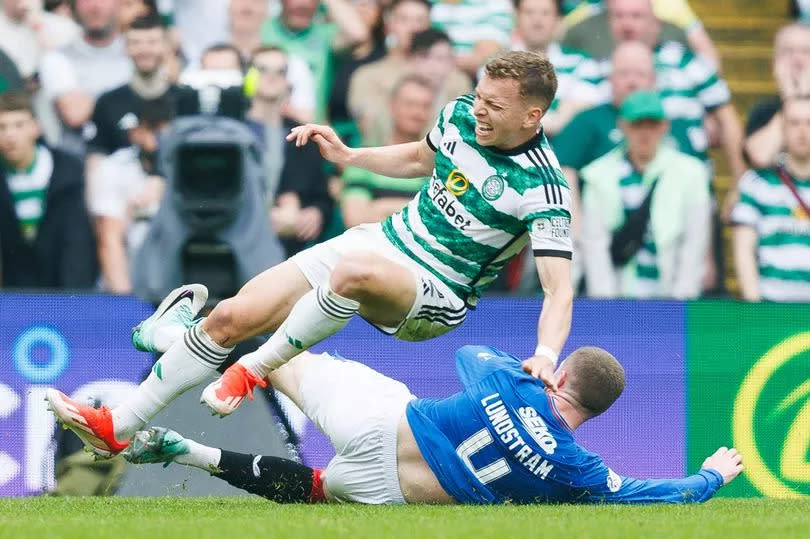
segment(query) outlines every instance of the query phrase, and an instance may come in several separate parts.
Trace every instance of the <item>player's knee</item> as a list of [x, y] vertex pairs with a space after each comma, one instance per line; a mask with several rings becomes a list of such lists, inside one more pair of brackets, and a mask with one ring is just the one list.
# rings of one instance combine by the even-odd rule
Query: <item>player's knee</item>
[[382, 270], [374, 255], [362, 253], [356, 253], [345, 257], [336, 265], [330, 277], [330, 288], [336, 293], [344, 297], [360, 301], [380, 282]]
[[204, 328], [211, 338], [218, 343], [231, 342], [239, 337], [240, 331], [238, 320], [240, 320], [238, 302], [235, 298], [229, 298], [218, 303], [206, 318]]

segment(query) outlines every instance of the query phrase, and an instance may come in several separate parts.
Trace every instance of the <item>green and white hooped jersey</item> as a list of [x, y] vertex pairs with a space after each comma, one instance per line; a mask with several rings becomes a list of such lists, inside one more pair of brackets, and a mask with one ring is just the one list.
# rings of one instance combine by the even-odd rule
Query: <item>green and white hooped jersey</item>
[[[775, 169], [760, 169], [747, 171], [739, 181], [740, 198], [731, 215], [733, 224], [749, 226], [756, 230], [759, 242], [757, 252], [759, 271], [759, 290], [763, 299], [774, 301], [810, 301], [810, 216], [806, 215], [794, 196], [780, 178]], [[810, 201], [810, 179], [801, 180], [793, 178], [796, 189], [805, 201]]]
[[556, 158], [542, 131], [521, 146], [507, 151], [477, 145], [475, 138], [475, 121], [472, 111], [473, 95], [465, 95], [447, 104], [440, 113], [437, 123], [427, 136], [427, 143], [437, 154], [432, 178], [405, 208], [384, 221], [383, 230], [388, 239], [400, 250], [435, 274], [472, 307], [482, 292], [491, 284], [508, 261], [519, 253], [530, 239], [535, 256], [562, 257], [570, 259], [572, 255], [571, 224], [571, 194]]

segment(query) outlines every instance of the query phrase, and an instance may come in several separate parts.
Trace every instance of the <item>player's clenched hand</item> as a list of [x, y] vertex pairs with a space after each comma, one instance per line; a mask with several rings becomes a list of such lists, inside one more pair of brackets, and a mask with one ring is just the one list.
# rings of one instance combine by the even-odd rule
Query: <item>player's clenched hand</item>
[[314, 124], [307, 124], [302, 126], [298, 126], [292, 129], [290, 133], [286, 138], [289, 141], [295, 141], [296, 146], [299, 147], [306, 145], [310, 140], [318, 144], [322, 156], [326, 159], [339, 165], [345, 165], [351, 154], [351, 149], [344, 144], [331, 127]]
[[735, 448], [729, 449], [725, 447], [721, 447], [712, 455], [705, 460], [702, 466], [705, 469], [712, 469], [720, 473], [723, 477], [723, 484], [726, 485], [736, 477], [743, 470], [742, 457]]
[[523, 361], [522, 366], [523, 371], [535, 378], [541, 380], [545, 385], [549, 389], [556, 392], [558, 388], [557, 385], [557, 380], [554, 372], [555, 368], [551, 359], [544, 356], [533, 356]]

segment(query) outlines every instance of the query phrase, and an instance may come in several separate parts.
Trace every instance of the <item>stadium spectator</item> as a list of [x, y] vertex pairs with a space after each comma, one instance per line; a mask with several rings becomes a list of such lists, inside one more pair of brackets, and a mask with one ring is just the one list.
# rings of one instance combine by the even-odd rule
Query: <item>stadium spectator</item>
[[180, 51], [188, 67], [195, 69], [199, 67], [203, 52], [215, 44], [228, 42], [228, 0], [159, 0], [158, 4], [159, 12], [164, 21], [171, 29], [179, 45]]
[[[661, 34], [661, 24], [655, 16], [649, 0], [611, 0], [607, 10], [611, 33], [616, 44], [630, 40], [638, 40], [650, 46], [654, 52], [656, 76], [656, 87], [662, 96], [664, 107], [681, 150], [707, 161], [710, 141], [706, 124], [710, 125], [717, 135], [713, 138], [723, 147], [732, 175], [732, 194], [737, 181], [745, 169], [742, 153], [742, 129], [730, 99], [730, 93], [726, 84], [719, 76], [715, 68], [701, 56], [696, 55], [686, 46], [678, 42], [666, 40]], [[611, 67], [606, 60], [603, 64], [605, 74]], [[733, 194], [727, 200], [733, 200]]]
[[131, 114], [134, 122], [126, 131], [130, 145], [101, 158], [96, 168], [88, 174], [88, 206], [95, 225], [103, 288], [111, 293], [128, 294], [132, 292], [130, 261], [146, 236], [151, 219], [157, 211], [163, 194], [165, 180], [157, 174], [155, 159], [158, 146], [157, 138], [158, 132], [168, 125], [173, 115], [171, 100], [165, 95], [149, 101], [141, 100]]
[[810, 95], [787, 98], [783, 106], [782, 136], [786, 151], [785, 163], [769, 168], [761, 168], [748, 171], [740, 182], [741, 197], [730, 217], [734, 226], [734, 245], [735, 263], [742, 298], [749, 301], [773, 301], [810, 302]]
[[[268, 18], [269, 7], [267, 0], [230, 0], [229, 13], [229, 25], [230, 43], [239, 50], [243, 66], [247, 66], [250, 62], [252, 55], [261, 45], [261, 27]], [[314, 81], [311, 71], [305, 62], [296, 56], [289, 56], [287, 77], [291, 86], [290, 99], [288, 105], [288, 115], [300, 122], [305, 123], [314, 119], [315, 105], [315, 92]], [[258, 74], [248, 70], [246, 81], [249, 96], [256, 89], [252, 87], [258, 79]]]
[[48, 52], [43, 56], [40, 67], [40, 79], [44, 96], [53, 106], [61, 123], [61, 131], [51, 143], [78, 155], [84, 155], [86, 139], [92, 138], [92, 126], [82, 133], [93, 112], [95, 101], [102, 93], [126, 83], [132, 75], [132, 62], [126, 55], [124, 42], [118, 31], [117, 21], [120, 4], [119, 0], [76, 0], [74, 7], [77, 19], [83, 30], [83, 35], [60, 49]]
[[[655, 17], [662, 22], [662, 40], [673, 40], [687, 45], [719, 66], [720, 58], [715, 46], [703, 25], [686, 0], [650, 0]], [[570, 37], [566, 36], [572, 42], [577, 42], [593, 48], [611, 50], [612, 37], [609, 30], [610, 24], [605, 6], [611, 7], [612, 0], [575, 0], [562, 2], [565, 17], [564, 22], [569, 28]], [[613, 23], [626, 32], [634, 32], [630, 29], [643, 22], [643, 9], [637, 1], [629, 4], [620, 5], [621, 16]]]
[[[611, 89], [611, 101], [588, 109], [575, 116], [553, 141], [554, 148], [567, 182], [572, 188], [573, 193], [578, 193], [579, 183], [578, 172], [587, 165], [608, 152], [621, 142], [624, 137], [618, 126], [619, 107], [626, 97], [637, 90], [654, 88], [655, 76], [652, 52], [647, 46], [639, 42], [625, 42], [617, 47], [612, 59], [612, 69], [608, 79]], [[574, 231], [578, 230], [577, 206], [575, 204]]]
[[433, 85], [436, 92], [436, 98], [434, 104], [434, 113], [438, 114], [442, 107], [452, 100], [461, 95], [471, 93], [473, 89], [470, 77], [455, 67], [456, 63], [449, 37], [446, 33], [432, 28], [414, 34], [409, 50], [408, 61], [411, 73], [420, 75]]
[[414, 34], [428, 29], [430, 25], [430, 6], [427, 0], [394, 0], [384, 11], [383, 19], [387, 51], [384, 57], [357, 69], [349, 82], [347, 101], [350, 113], [362, 131], [368, 132], [368, 126], [374, 119], [387, 110], [391, 90], [408, 67], [407, 59]]
[[385, 91], [377, 95], [386, 100], [384, 106], [382, 101], [377, 103], [366, 98], [363, 111], [362, 131], [365, 143], [380, 143], [391, 135], [390, 103], [391, 91], [403, 74], [418, 74], [434, 86], [435, 94], [433, 112], [436, 116], [443, 106], [458, 96], [470, 93], [472, 89], [470, 78], [463, 72], [455, 67], [453, 52], [449, 37], [444, 32], [431, 28], [413, 34], [405, 68], [386, 83], [382, 89], [361, 91], [363, 89], [354, 86], [355, 97], [351, 101], [370, 94], [374, 91]]
[[382, 60], [387, 55], [386, 44], [386, 28], [383, 22], [382, 4], [383, 0], [352, 0], [355, 8], [371, 30], [366, 41], [356, 46], [338, 57], [336, 69], [328, 106], [328, 116], [332, 126], [341, 137], [353, 144], [360, 144], [360, 134], [359, 129], [349, 109], [349, 96], [350, 86], [356, 72], [362, 67]]
[[636, 40], [650, 42], [657, 33], [656, 39], [663, 41], [675, 41], [685, 46], [689, 43], [683, 30], [669, 23], [661, 21], [656, 17], [650, 0], [611, 0], [604, 10], [599, 10], [592, 16], [568, 28], [563, 39], [563, 44], [576, 50], [582, 50], [598, 60], [608, 59], [615, 48], [621, 41]]
[[198, 67], [190, 66], [180, 74], [176, 116], [182, 116], [200, 114], [214, 114], [242, 120], [249, 103], [245, 86], [244, 66], [240, 52], [230, 43], [218, 43], [209, 47], [202, 53]]
[[802, 22], [806, 24], [810, 24], [810, 1], [806, 0], [791, 0], [790, 7], [792, 16]]
[[203, 52], [200, 59], [200, 67], [204, 70], [243, 71], [242, 57], [240, 51], [234, 46], [226, 42], [211, 45]]
[[282, 49], [275, 47], [265, 47], [257, 50], [253, 57], [252, 65], [260, 74], [256, 92], [247, 115], [249, 123], [259, 137], [265, 150], [263, 160], [270, 221], [274, 230], [280, 238], [288, 256], [293, 255], [319, 236], [332, 214], [333, 201], [328, 194], [324, 160], [315, 146], [296, 148], [294, 142], [287, 142], [285, 138], [291, 128], [299, 125], [285, 115], [285, 106], [289, 97], [289, 83], [287, 79], [288, 56]]
[[93, 287], [96, 278], [95, 246], [84, 200], [84, 177], [82, 163], [75, 157], [37, 142], [40, 133], [29, 96], [21, 92], [8, 92], [0, 96], [0, 238], [0, 258], [3, 268], [1, 286], [6, 287], [23, 287], [77, 289]]
[[458, 67], [472, 77], [476, 76], [481, 66], [491, 57], [500, 51], [509, 48], [514, 27], [513, 5], [509, 0], [435, 0], [430, 15], [433, 26], [447, 33], [450, 37], [456, 57]]
[[43, 7], [46, 12], [53, 13], [68, 18], [72, 17], [72, 9], [70, 4], [71, 0], [43, 0]]
[[316, 81], [316, 105], [315, 118], [320, 121], [324, 118], [333, 76], [333, 54], [347, 50], [366, 41], [370, 31], [354, 7], [346, 0], [322, 0], [331, 22], [326, 23], [315, 20], [319, 2], [315, 0], [281, 0], [281, 14], [264, 22], [262, 29], [262, 44], [282, 47], [288, 53], [303, 59], [309, 66]]
[[245, 64], [249, 62], [253, 52], [261, 46], [261, 27], [269, 16], [269, 3], [265, 0], [229, 0], [228, 23], [229, 42], [238, 49]]
[[125, 33], [132, 23], [136, 20], [143, 17], [160, 17], [157, 5], [157, 0], [121, 0], [121, 7], [118, 19], [119, 27], [121, 32]]
[[514, 0], [517, 11], [516, 26], [517, 43], [513, 44], [513, 50], [528, 50], [546, 55], [555, 67], [558, 83], [558, 89], [551, 107], [546, 113], [543, 120], [543, 127], [547, 136], [555, 136], [576, 113], [600, 101], [597, 87], [600, 77], [600, 66], [585, 53], [564, 47], [554, 39], [560, 30], [561, 18], [558, 0]]
[[95, 128], [95, 135], [88, 143], [88, 152], [92, 158], [93, 154], [109, 155], [118, 150], [130, 146], [129, 131], [137, 125], [138, 111], [143, 109], [150, 101], [159, 100], [167, 96], [174, 98], [178, 88], [170, 82], [166, 63], [170, 52], [169, 37], [160, 19], [155, 15], [133, 19], [125, 33], [126, 51], [135, 68], [132, 78], [126, 83], [101, 95], [97, 101], [93, 112], [92, 121]]
[[793, 23], [782, 28], [776, 35], [774, 43], [773, 73], [780, 94], [763, 98], [757, 102], [749, 114], [746, 127], [744, 148], [746, 156], [753, 168], [764, 168], [775, 163], [778, 154], [783, 148], [783, 130], [781, 109], [783, 101], [800, 95], [810, 95], [810, 26], [799, 23]]
[[1, 49], [0, 52], [0, 94], [5, 92], [23, 89], [24, 85], [24, 82], [13, 60], [6, 55]]
[[616, 148], [583, 169], [582, 231], [581, 240], [588, 294], [597, 297], [648, 297], [695, 298], [701, 293], [710, 229], [709, 171], [702, 161], [662, 143], [669, 129], [662, 101], [654, 91], [644, 90], [629, 95], [621, 105], [619, 124], [626, 138], [626, 146]]
[[35, 75], [38, 69], [41, 56], [45, 51], [61, 47], [78, 38], [81, 32], [79, 26], [70, 18], [43, 11], [40, 3], [27, 0], [3, 0], [0, 4], [0, 49], [13, 59], [22, 76], [27, 79]]
[[[364, 223], [380, 222], [393, 213], [402, 209], [408, 202], [422, 187], [428, 178], [396, 179], [355, 167], [349, 167], [343, 172], [344, 187], [341, 204], [345, 225], [349, 227]], [[397, 144], [418, 141], [423, 137], [431, 122], [436, 90], [430, 82], [416, 75], [403, 77], [394, 89], [390, 101], [390, 116], [392, 120], [392, 132], [385, 144]]]

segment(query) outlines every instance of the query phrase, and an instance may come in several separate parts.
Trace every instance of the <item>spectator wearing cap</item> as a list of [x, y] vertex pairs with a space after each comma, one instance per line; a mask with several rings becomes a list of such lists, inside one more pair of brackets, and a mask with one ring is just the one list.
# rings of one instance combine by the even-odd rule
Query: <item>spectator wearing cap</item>
[[[619, 44], [628, 41], [640, 41], [652, 49], [655, 64], [656, 88], [660, 93], [667, 116], [673, 126], [672, 133], [678, 140], [680, 149], [707, 162], [710, 144], [719, 144], [723, 148], [730, 170], [734, 185], [745, 169], [742, 153], [742, 129], [731, 101], [731, 95], [727, 85], [711, 62], [682, 43], [667, 39], [661, 32], [661, 22], [655, 17], [650, 0], [612, 0], [607, 6], [607, 14], [614, 43]], [[612, 66], [606, 59], [603, 63], [603, 73], [610, 73]], [[605, 84], [605, 100], [609, 99], [609, 85]], [[712, 137], [707, 126], [711, 126]]]
[[0, 258], [3, 270], [0, 286], [69, 289], [86, 289], [94, 286], [96, 275], [95, 245], [84, 201], [84, 175], [82, 163], [75, 157], [37, 142], [40, 132], [29, 97], [23, 92], [8, 92], [0, 96], [0, 239]]
[[693, 298], [700, 295], [710, 231], [709, 171], [703, 162], [662, 143], [669, 129], [661, 98], [652, 90], [634, 92], [621, 104], [619, 124], [627, 141], [582, 170], [583, 187], [581, 244], [588, 294], [596, 297], [671, 298]]
[[141, 101], [133, 115], [133, 124], [129, 126], [127, 133], [129, 145], [101, 158], [96, 167], [88, 176], [88, 206], [95, 225], [103, 289], [114, 294], [128, 294], [132, 292], [131, 271], [130, 262], [146, 236], [152, 218], [158, 210], [163, 195], [165, 180], [157, 173], [156, 160], [159, 132], [169, 124], [173, 115], [173, 105], [167, 95], [150, 101]]
[[810, 302], [810, 95], [787, 98], [783, 105], [782, 136], [786, 150], [784, 162], [777, 165], [749, 170], [740, 181], [740, 199], [730, 216], [734, 227], [733, 236], [735, 263], [742, 298], [748, 301], [769, 301]]
[[368, 37], [370, 30], [357, 11], [347, 0], [326, 0], [322, 1], [331, 22], [323, 22], [316, 18], [320, 2], [316, 0], [281, 0], [281, 12], [279, 16], [266, 20], [262, 28], [262, 44], [281, 47], [289, 54], [299, 57], [308, 64], [315, 80], [316, 96], [315, 119], [320, 122], [324, 118], [333, 76], [333, 56], [364, 42]]
[[780, 29], [774, 39], [773, 75], [779, 91], [778, 95], [764, 97], [755, 104], [749, 114], [745, 131], [744, 149], [747, 159], [753, 168], [765, 168], [774, 164], [784, 145], [781, 109], [784, 101], [801, 95], [810, 95], [810, 26], [800, 23], [792, 23]]

